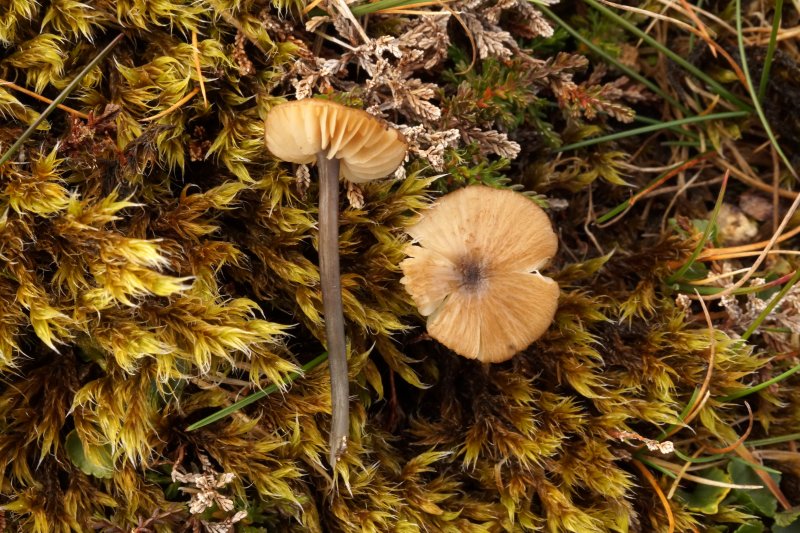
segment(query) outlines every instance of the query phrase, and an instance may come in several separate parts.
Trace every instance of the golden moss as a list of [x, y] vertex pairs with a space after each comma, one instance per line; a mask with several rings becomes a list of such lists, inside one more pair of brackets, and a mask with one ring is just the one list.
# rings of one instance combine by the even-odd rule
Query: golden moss
[[[654, 458], [620, 435], [656, 440], [681, 421], [710, 371], [709, 400], [692, 426], [698, 437], [680, 451], [690, 456], [704, 444], [736, 441], [745, 409], [719, 399], [740, 392], [769, 364], [753, 345], [712, 330], [677, 304], [666, 280], [697, 243], [695, 236], [642, 237], [635, 225], [603, 234], [591, 244], [583, 226], [591, 190], [615, 199], [631, 176], [623, 175], [621, 149], [590, 150], [584, 157], [559, 158], [546, 149], [604, 130], [610, 117], [628, 121], [632, 112], [593, 75], [581, 81], [589, 61], [571, 53], [533, 59], [497, 22], [524, 39], [547, 36], [542, 15], [526, 2], [464, 7], [462, 15], [478, 37], [474, 69], [447, 25], [420, 17], [376, 16], [367, 43], [341, 14], [319, 32], [347, 46], [305, 30], [297, 0], [159, 0], [11, 2], [0, 16], [0, 76], [53, 98], [117, 31], [127, 36], [64, 103], [89, 115], [88, 121], [56, 112], [0, 170], [0, 504], [1, 518], [23, 531], [127, 531], [143, 522], [161, 532], [232, 522], [268, 531], [438, 531], [447, 532], [546, 531], [663, 531], [666, 512], [629, 460]], [[556, 206], [565, 197], [564, 211], [551, 210], [563, 243], [552, 272], [563, 288], [554, 324], [541, 340], [505, 364], [488, 368], [454, 355], [422, 334], [422, 321], [400, 283], [406, 228], [437, 193], [475, 182], [537, 190], [536, 202]], [[401, 125], [412, 149], [404, 175], [349, 191], [354, 203], [340, 208], [342, 286], [354, 396], [350, 447], [332, 475], [325, 466], [330, 400], [327, 372], [317, 369], [289, 384], [288, 376], [325, 349], [318, 269], [315, 173], [275, 161], [263, 147], [265, 116], [280, 101], [312, 93], [359, 104]], [[45, 106], [0, 85], [0, 153], [12, 143]], [[797, 431], [798, 397], [788, 386], [762, 392], [756, 415], [765, 432], [772, 423]], [[677, 497], [671, 503], [678, 529], [744, 521], [732, 501], [717, 516], [693, 514]], [[272, 383], [280, 391], [200, 431], [186, 431], [187, 425]], [[412, 44], [424, 36], [431, 42], [424, 50]]]

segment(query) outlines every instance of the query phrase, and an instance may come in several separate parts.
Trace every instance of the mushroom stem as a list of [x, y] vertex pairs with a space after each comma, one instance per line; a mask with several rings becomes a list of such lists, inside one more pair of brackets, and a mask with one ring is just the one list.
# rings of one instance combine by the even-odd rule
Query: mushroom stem
[[320, 184], [319, 211], [319, 256], [322, 294], [331, 384], [332, 420], [329, 440], [330, 452], [329, 459], [332, 469], [346, 448], [349, 429], [349, 382], [340, 275], [338, 239], [339, 177], [340, 164], [338, 159], [327, 159], [325, 152], [319, 152], [317, 156]]

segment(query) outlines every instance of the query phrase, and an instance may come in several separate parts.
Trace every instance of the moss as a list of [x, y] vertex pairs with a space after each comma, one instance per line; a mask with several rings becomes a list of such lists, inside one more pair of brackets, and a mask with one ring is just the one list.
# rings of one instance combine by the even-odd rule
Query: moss
[[[666, 510], [632, 462], [655, 457], [620, 435], [663, 440], [671, 426], [680, 426], [709, 374], [709, 399], [692, 426], [694, 437], [675, 440], [685, 455], [737, 441], [746, 409], [723, 399], [792, 366], [787, 361], [768, 361], [759, 345], [732, 338], [680, 305], [666, 280], [699, 242], [695, 235], [660, 232], [655, 221], [594, 234], [584, 226], [587, 210], [628, 197], [627, 181], [643, 186], [644, 179], [623, 165], [624, 146], [599, 146], [565, 158], [552, 151], [632, 117], [629, 101], [611, 90], [587, 59], [567, 52], [538, 58], [521, 53], [518, 43], [533, 36], [491, 29], [490, 4], [463, 8], [475, 40], [477, 63], [471, 68], [457, 29], [395, 14], [377, 15], [371, 38], [422, 33], [436, 42], [424, 50], [388, 39], [375, 51], [357, 39], [342, 47], [304, 29], [301, 1], [28, 1], [13, 0], [0, 16], [0, 77], [53, 98], [118, 31], [127, 36], [64, 103], [89, 117], [57, 110], [0, 171], [0, 520], [24, 531], [127, 531], [139, 525], [161, 532], [237, 524], [244, 531], [666, 531]], [[436, 195], [473, 181], [521, 190], [551, 209], [563, 245], [552, 269], [563, 290], [554, 324], [544, 338], [507, 363], [488, 368], [459, 357], [424, 336], [423, 322], [399, 282], [408, 226]], [[328, 374], [320, 368], [290, 383], [289, 375], [325, 350], [317, 261], [316, 184], [302, 181], [302, 171], [275, 160], [264, 150], [264, 119], [272, 105], [306, 91], [369, 108], [406, 128], [413, 147], [402, 178], [362, 186], [363, 206], [341, 205], [340, 247], [352, 386], [351, 446], [333, 474], [325, 468], [330, 401]], [[773, 425], [797, 432], [798, 395], [786, 384], [759, 393], [756, 433], [765, 435]], [[0, 87], [0, 146], [6, 149], [45, 106], [9, 88]], [[732, 500], [715, 516], [690, 511], [678, 496], [670, 504], [678, 530], [729, 525], [747, 519]], [[271, 383], [281, 391], [206, 428], [187, 432], [187, 425]], [[319, 32], [347, 41], [347, 23], [340, 17]], [[515, 32], [514, 13], [498, 8], [498, 24]], [[75, 435], [83, 458], [99, 468], [89, 474], [75, 461]], [[189, 512], [200, 493], [217, 499], [200, 512]], [[533, 41], [542, 50], [566, 44], [559, 37]]]

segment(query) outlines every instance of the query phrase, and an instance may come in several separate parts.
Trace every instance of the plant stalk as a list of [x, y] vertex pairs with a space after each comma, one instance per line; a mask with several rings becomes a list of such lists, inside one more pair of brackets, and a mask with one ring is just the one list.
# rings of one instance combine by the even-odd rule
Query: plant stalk
[[332, 418], [329, 442], [330, 450], [329, 461], [334, 470], [336, 463], [346, 448], [349, 429], [349, 381], [341, 288], [338, 241], [339, 176], [340, 164], [338, 159], [328, 159], [325, 152], [318, 152], [317, 157], [320, 187], [319, 208], [319, 255], [321, 284], [331, 385]]

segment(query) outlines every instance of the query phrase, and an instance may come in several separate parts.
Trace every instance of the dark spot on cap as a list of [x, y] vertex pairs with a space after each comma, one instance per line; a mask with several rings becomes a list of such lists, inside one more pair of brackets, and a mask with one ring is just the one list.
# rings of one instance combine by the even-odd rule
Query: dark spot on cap
[[485, 278], [483, 265], [478, 261], [469, 259], [465, 259], [461, 264], [459, 269], [461, 274], [461, 285], [467, 288], [476, 288], [482, 285]]

